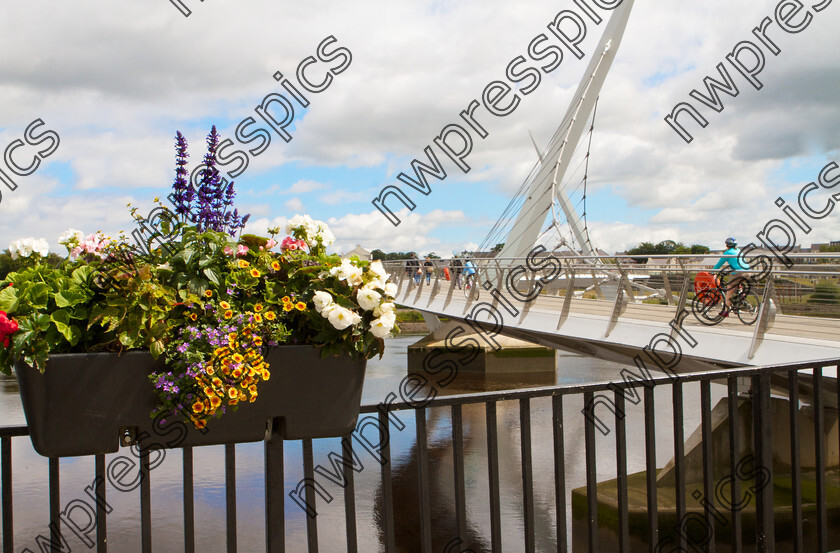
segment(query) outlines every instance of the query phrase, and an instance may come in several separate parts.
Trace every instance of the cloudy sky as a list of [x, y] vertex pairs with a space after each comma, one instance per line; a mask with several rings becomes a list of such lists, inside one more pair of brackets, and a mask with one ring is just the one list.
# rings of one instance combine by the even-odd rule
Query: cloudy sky
[[[11, 149], [0, 169], [16, 181], [16, 191], [0, 184], [0, 248], [21, 236], [45, 237], [57, 252], [56, 236], [68, 227], [111, 233], [131, 227], [127, 203], [149, 210], [155, 195], [166, 196], [174, 175], [173, 138], [178, 129], [188, 137], [193, 164], [204, 154], [204, 138], [213, 124], [249, 164], [236, 179], [239, 210], [253, 214], [248, 231], [260, 233], [299, 212], [327, 221], [337, 236], [336, 251], [343, 252], [358, 244], [370, 249], [449, 253], [481, 243], [537, 159], [527, 131], [545, 145], [558, 126], [605, 25], [587, 20], [587, 37], [580, 46], [588, 57], [578, 61], [567, 49], [561, 66], [546, 74], [510, 115], [499, 117], [476, 111], [489, 136], [475, 141], [467, 174], [441, 154], [446, 179], [431, 179], [428, 196], [406, 188], [417, 209], [398, 213], [403, 222], [394, 228], [370, 202], [384, 185], [395, 184], [414, 159], [426, 160], [424, 148], [495, 79], [505, 81], [508, 62], [522, 54], [563, 8], [583, 13], [572, 0], [515, 2], [491, 0], [432, 1], [274, 2], [267, 0], [182, 0], [193, 13], [187, 18], [168, 0], [94, 0], [5, 2], [0, 23], [0, 150], [25, 136], [28, 125], [40, 118], [21, 147]], [[840, 73], [837, 5], [828, 0], [810, 0], [790, 23], [810, 23], [798, 33], [784, 32], [774, 20], [765, 32], [781, 52], [775, 56], [761, 45], [766, 61], [758, 91], [725, 60], [737, 43], [748, 40], [761, 44], [751, 31], [766, 17], [774, 18], [778, 1], [687, 0], [679, 2], [637, 2], [600, 99], [590, 159], [586, 218], [595, 244], [611, 252], [643, 242], [670, 239], [718, 246], [730, 234], [746, 244], [778, 211], [773, 202], [779, 196], [794, 204], [798, 193], [829, 161], [840, 160]], [[336, 38], [306, 70], [311, 82], [324, 80], [327, 70], [346, 65], [321, 92], [305, 92], [308, 108], [290, 100], [295, 111], [288, 143], [271, 130], [269, 143], [253, 135], [268, 126], [254, 110], [269, 93], [290, 95], [273, 76], [280, 71], [302, 92], [295, 70], [329, 35]], [[693, 88], [706, 93], [703, 81], [722, 61], [740, 92], [735, 98], [723, 94], [720, 114], [688, 97]], [[690, 100], [710, 122], [705, 129], [686, 122], [695, 139], [688, 145], [662, 120], [678, 102]], [[840, 209], [797, 237], [802, 244], [840, 238]], [[33, 175], [15, 176], [7, 163], [26, 168], [40, 151], [43, 159]], [[60, 146], [47, 157], [46, 129], [59, 133]], [[240, 124], [252, 142], [239, 141], [235, 131]], [[611, 13], [588, 1], [595, 12], [606, 19]], [[282, 108], [274, 103], [274, 116], [282, 119]]]

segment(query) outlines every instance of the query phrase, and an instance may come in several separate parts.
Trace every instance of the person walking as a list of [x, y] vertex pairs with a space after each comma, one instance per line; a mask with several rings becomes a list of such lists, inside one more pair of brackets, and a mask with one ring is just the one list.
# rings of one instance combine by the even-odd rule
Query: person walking
[[463, 264], [458, 257], [458, 255], [453, 253], [453, 258], [451, 262], [451, 271], [453, 274], [456, 286], [461, 290], [461, 276]]
[[421, 273], [420, 265], [415, 253], [412, 252], [410, 255], [410, 259], [407, 261], [406, 268], [407, 277], [408, 276], [414, 279], [415, 284], [419, 285], [420, 281]]
[[426, 256], [425, 259], [424, 266], [427, 284], [430, 284], [431, 277], [433, 272], [433, 264], [429, 256]]

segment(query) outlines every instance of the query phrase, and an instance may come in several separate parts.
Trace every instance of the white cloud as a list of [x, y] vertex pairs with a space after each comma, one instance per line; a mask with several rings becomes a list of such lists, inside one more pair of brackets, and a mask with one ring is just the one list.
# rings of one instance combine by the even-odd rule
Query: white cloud
[[284, 205], [288, 211], [300, 213], [304, 211], [304, 206], [302, 202], [299, 198], [295, 197], [285, 202]]

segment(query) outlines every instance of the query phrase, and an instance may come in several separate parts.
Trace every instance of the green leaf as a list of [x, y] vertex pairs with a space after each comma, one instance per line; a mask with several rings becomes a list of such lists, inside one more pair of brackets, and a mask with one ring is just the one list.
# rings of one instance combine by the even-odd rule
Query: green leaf
[[29, 290], [26, 298], [24, 298], [34, 309], [46, 309], [50, 296], [51, 289], [46, 283], [38, 282], [33, 284]]
[[58, 330], [71, 345], [75, 345], [81, 336], [81, 330], [76, 326], [70, 324], [70, 314], [68, 310], [64, 309], [60, 309], [51, 314], [51, 320]]
[[86, 300], [86, 295], [78, 291], [69, 290], [65, 290], [55, 294], [54, 297], [56, 304], [59, 308], [69, 307]]
[[0, 311], [3, 311], [10, 315], [13, 315], [18, 305], [18, 299], [15, 287], [13, 286], [9, 286], [0, 291]]
[[208, 267], [203, 270], [204, 275], [206, 276], [208, 280], [216, 286], [219, 287], [221, 286], [221, 277], [217, 271], [217, 270], [211, 267]]

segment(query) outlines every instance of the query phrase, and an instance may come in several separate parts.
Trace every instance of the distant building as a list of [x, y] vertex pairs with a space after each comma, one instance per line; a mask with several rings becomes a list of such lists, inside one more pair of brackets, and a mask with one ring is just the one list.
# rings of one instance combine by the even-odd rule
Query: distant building
[[348, 258], [355, 255], [362, 260], [371, 261], [372, 259], [371, 251], [365, 249], [357, 244], [353, 249], [341, 255], [342, 258]]

